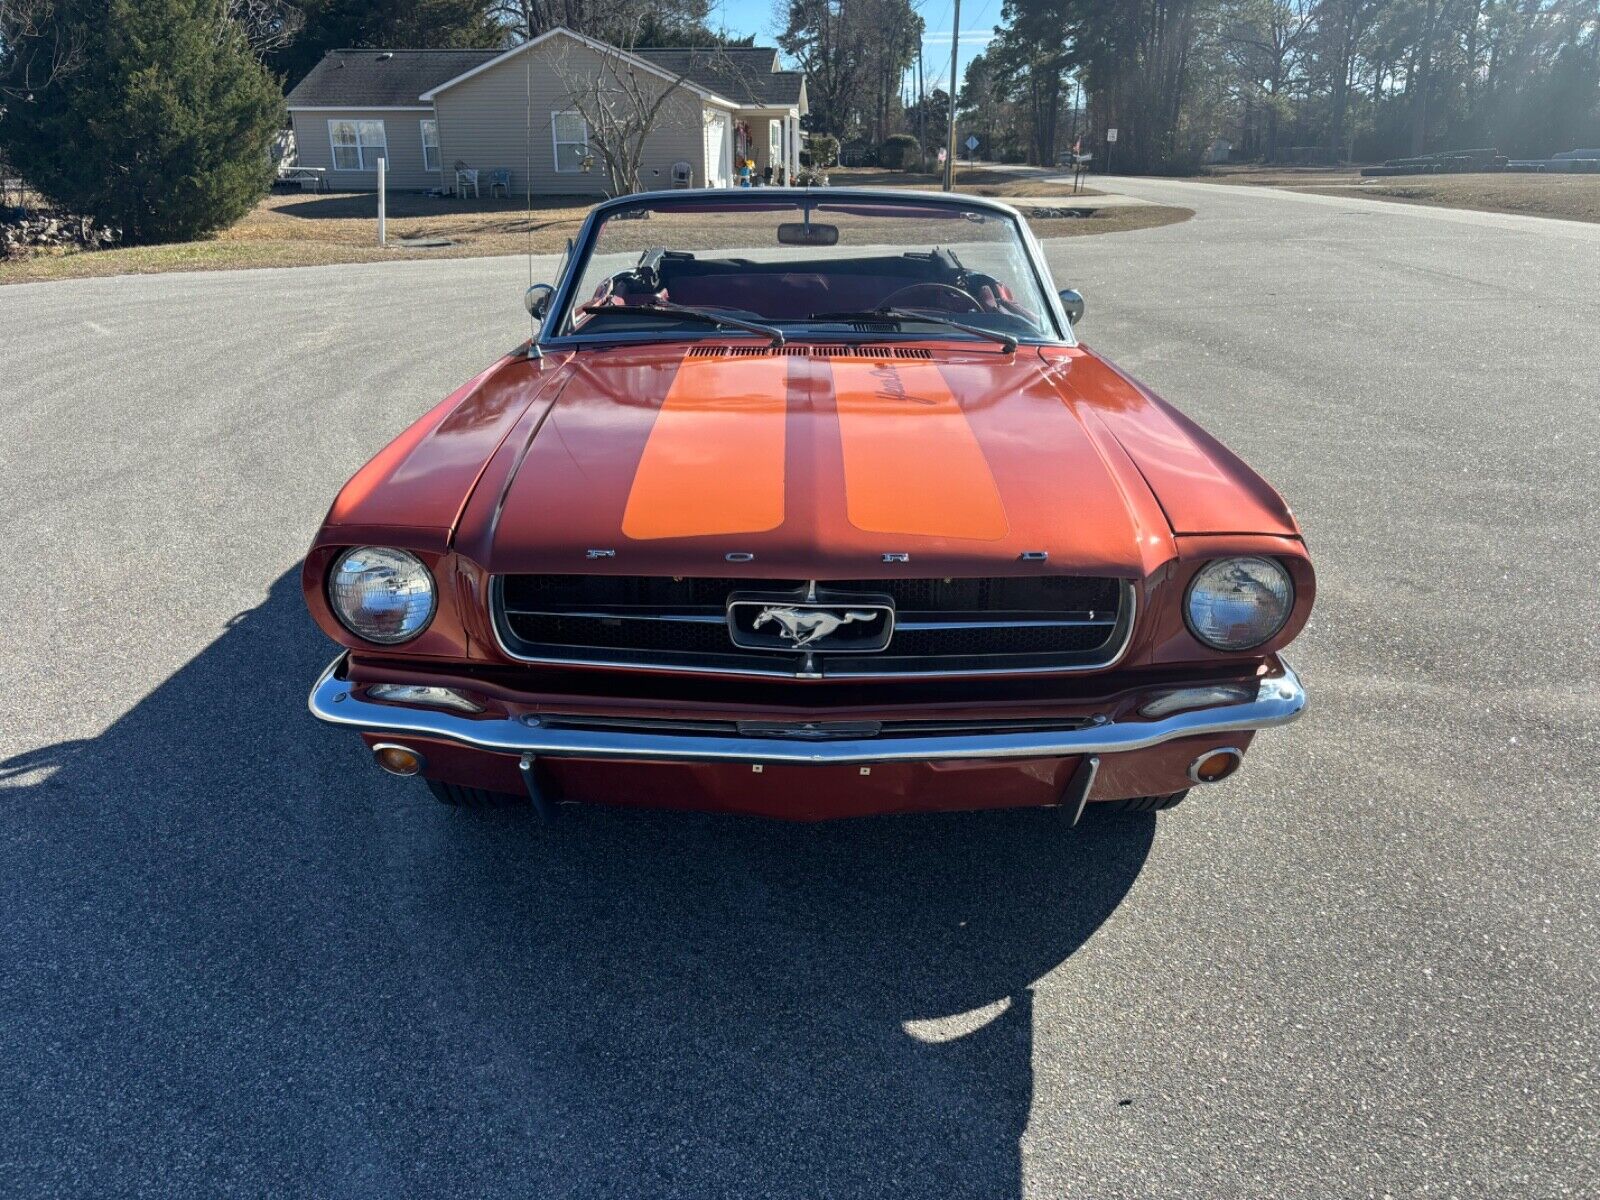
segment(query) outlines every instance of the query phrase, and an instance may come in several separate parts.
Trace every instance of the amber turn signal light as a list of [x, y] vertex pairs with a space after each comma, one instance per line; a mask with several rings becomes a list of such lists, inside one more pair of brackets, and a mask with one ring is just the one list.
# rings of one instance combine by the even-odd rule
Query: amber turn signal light
[[425, 759], [417, 752], [401, 745], [389, 743], [379, 743], [372, 748], [375, 761], [384, 770], [396, 776], [412, 776], [418, 774], [425, 766]]
[[1209, 751], [1194, 760], [1189, 769], [1188, 775], [1195, 783], [1213, 783], [1222, 781], [1234, 773], [1242, 762], [1242, 751], [1229, 747]]

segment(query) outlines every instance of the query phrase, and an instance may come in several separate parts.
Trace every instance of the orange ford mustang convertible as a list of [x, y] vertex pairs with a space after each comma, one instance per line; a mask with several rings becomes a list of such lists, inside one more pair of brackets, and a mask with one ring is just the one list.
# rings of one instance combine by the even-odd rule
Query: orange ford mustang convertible
[[1293, 721], [1306, 698], [1280, 651], [1306, 623], [1316, 584], [1298, 526], [1276, 491], [1210, 435], [1073, 338], [1082, 297], [1055, 290], [1037, 244], [1014, 209], [973, 197], [859, 190], [754, 189], [633, 195], [594, 208], [553, 284], [528, 290], [536, 334], [432, 409], [358, 472], [338, 496], [304, 563], [304, 593], [314, 618], [343, 649], [312, 689], [312, 713], [358, 732], [385, 771], [418, 776], [447, 804], [525, 803], [547, 819], [562, 801], [720, 810], [805, 819], [926, 810], [1055, 805], [1074, 824], [1089, 805], [1103, 812], [1163, 809], [1236, 771], [1256, 730]]

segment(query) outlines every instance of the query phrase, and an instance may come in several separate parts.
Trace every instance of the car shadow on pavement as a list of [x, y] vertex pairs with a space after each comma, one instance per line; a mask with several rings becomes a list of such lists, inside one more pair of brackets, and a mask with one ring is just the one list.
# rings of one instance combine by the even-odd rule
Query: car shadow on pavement
[[1021, 1192], [1020, 1146], [1032, 1105], [1032, 986], [1076, 951], [1124, 897], [1151, 847], [1154, 819], [1069, 832], [1048, 811], [907, 817], [802, 825], [738, 818], [570, 808], [547, 830], [520, 811], [479, 815], [443, 809], [416, 783], [382, 776], [353, 736], [317, 726], [303, 696], [334, 650], [306, 618], [294, 572], [99, 737], [14, 757], [0, 766], [0, 1182], [8, 1194], [690, 1196], [1010, 1196]]

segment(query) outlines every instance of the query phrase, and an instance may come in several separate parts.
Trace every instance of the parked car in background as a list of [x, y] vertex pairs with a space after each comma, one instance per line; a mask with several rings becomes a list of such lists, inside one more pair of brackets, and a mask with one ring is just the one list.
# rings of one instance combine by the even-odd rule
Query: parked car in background
[[632, 195], [594, 208], [554, 284], [529, 289], [537, 334], [456, 391], [363, 467], [338, 496], [303, 565], [310, 612], [341, 649], [310, 694], [315, 716], [358, 732], [386, 771], [420, 777], [448, 804], [528, 803], [547, 816], [560, 801], [714, 809], [805, 819], [919, 810], [1057, 805], [1074, 823], [1084, 810], [1158, 810], [1234, 773], [1257, 730], [1294, 720], [1306, 697], [1280, 652], [1307, 622], [1316, 582], [1298, 525], [1277, 493], [1218, 441], [1073, 337], [1083, 298], [1056, 288], [1027, 226], [1010, 207], [971, 197], [868, 190], [757, 189]]

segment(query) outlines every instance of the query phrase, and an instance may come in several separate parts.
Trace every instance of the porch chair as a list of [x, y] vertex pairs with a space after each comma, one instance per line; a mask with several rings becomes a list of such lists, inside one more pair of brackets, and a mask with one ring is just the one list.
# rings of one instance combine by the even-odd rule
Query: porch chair
[[466, 189], [470, 187], [475, 198], [481, 198], [479, 187], [479, 170], [467, 167], [464, 161], [458, 160], [454, 163], [455, 175], [455, 189], [456, 197], [462, 199], [466, 198]]
[[505, 196], [509, 200], [512, 175], [510, 169], [504, 168], [498, 168], [490, 172], [489, 182], [491, 198], [493, 198], [497, 188], [502, 190]]
[[692, 164], [686, 160], [680, 160], [672, 165], [671, 171], [672, 189], [687, 189], [692, 187]]

